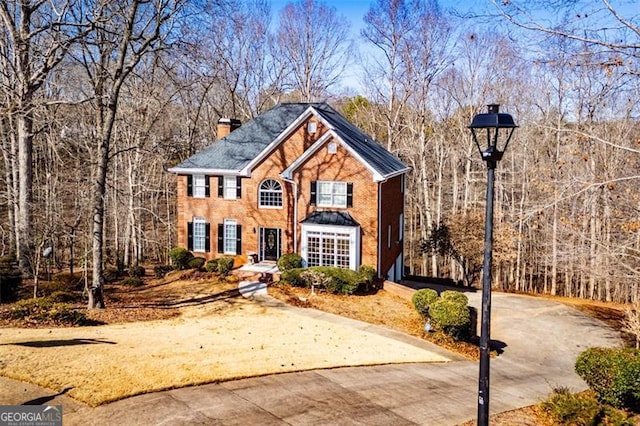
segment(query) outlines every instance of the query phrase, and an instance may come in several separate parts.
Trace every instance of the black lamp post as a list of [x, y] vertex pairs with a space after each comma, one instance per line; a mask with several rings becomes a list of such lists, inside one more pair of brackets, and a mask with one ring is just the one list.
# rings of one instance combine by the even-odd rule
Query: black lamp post
[[[482, 293], [479, 382], [478, 399], [478, 410], [477, 425], [488, 425], [489, 415], [489, 388], [490, 334], [491, 296], [492, 244], [493, 240], [493, 213], [495, 168], [506, 150], [514, 131], [517, 126], [510, 114], [499, 113], [499, 104], [489, 104], [487, 113], [477, 114], [473, 119], [472, 123], [468, 126], [472, 133], [474, 141], [483, 159], [487, 164], [488, 169], [487, 180], [485, 230], [483, 272]], [[482, 139], [482, 132], [486, 132], [486, 146], [482, 146], [478, 139]], [[504, 147], [498, 145], [500, 134], [504, 140]]]

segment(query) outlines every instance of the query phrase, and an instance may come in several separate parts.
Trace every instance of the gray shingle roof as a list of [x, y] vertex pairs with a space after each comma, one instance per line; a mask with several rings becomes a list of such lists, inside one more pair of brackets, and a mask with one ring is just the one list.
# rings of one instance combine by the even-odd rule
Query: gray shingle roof
[[326, 103], [282, 103], [265, 112], [232, 132], [227, 136], [198, 152], [171, 170], [184, 173], [187, 169], [201, 169], [235, 171], [240, 171], [248, 165], [266, 149], [272, 142], [310, 107], [333, 128], [335, 132], [362, 160], [384, 177], [391, 176], [408, 170], [407, 166], [381, 146], [348, 121]]
[[301, 221], [301, 223], [325, 225], [340, 226], [346, 226], [355, 227], [361, 225], [356, 221], [345, 211], [316, 211], [311, 213], [308, 217]]

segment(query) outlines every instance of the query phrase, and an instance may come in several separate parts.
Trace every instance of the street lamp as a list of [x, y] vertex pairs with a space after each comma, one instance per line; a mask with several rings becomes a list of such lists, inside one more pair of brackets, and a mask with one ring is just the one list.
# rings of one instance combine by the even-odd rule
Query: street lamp
[[[472, 131], [473, 138], [482, 158], [487, 164], [488, 171], [487, 176], [486, 209], [483, 272], [482, 293], [479, 382], [478, 399], [478, 410], [477, 425], [488, 426], [489, 414], [489, 382], [490, 340], [491, 290], [492, 251], [493, 233], [493, 215], [495, 168], [506, 150], [514, 131], [517, 126], [510, 114], [499, 113], [499, 104], [489, 104], [487, 113], [476, 114], [468, 128]], [[482, 133], [486, 133], [486, 145], [481, 146]], [[499, 146], [499, 138], [502, 134], [504, 146]]]

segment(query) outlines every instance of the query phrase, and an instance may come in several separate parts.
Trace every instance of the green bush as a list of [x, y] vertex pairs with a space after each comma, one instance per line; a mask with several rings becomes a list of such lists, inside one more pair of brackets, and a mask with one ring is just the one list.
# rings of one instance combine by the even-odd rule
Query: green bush
[[326, 287], [328, 292], [336, 294], [354, 294], [359, 288], [362, 282], [361, 278], [357, 272], [352, 270], [334, 267], [320, 266], [309, 268], [310, 269], [320, 272], [331, 278]]
[[578, 356], [575, 365], [575, 371], [589, 386], [596, 394], [600, 401], [618, 408], [640, 411], [640, 349], [622, 348], [589, 348]]
[[635, 423], [628, 419], [625, 413], [612, 407], [599, 404], [591, 393], [583, 393], [573, 394], [566, 388], [554, 389], [552, 395], [546, 400], [541, 403], [540, 407], [553, 424], [562, 425], [604, 425], [631, 426]]
[[429, 309], [429, 316], [436, 327], [458, 340], [465, 340], [469, 338], [470, 334], [471, 317], [468, 306], [462, 304], [454, 300], [441, 298], [430, 304]]
[[122, 281], [122, 284], [128, 286], [134, 287], [138, 287], [144, 285], [144, 283], [140, 278], [136, 277], [128, 277]]
[[429, 306], [438, 299], [438, 292], [432, 289], [421, 289], [416, 291], [412, 297], [412, 301], [413, 305], [417, 312], [421, 314], [423, 317], [428, 318]]
[[224, 257], [217, 259], [217, 268], [218, 272], [221, 276], [226, 277], [232, 269], [234, 264], [234, 258], [232, 257]]
[[10, 318], [26, 320], [31, 322], [42, 323], [53, 323], [65, 325], [82, 325], [88, 323], [87, 317], [83, 312], [77, 311], [65, 303], [57, 303], [49, 298], [38, 298], [36, 299], [27, 299], [16, 302], [13, 306], [9, 313]]
[[140, 278], [145, 276], [146, 271], [145, 268], [139, 265], [137, 265], [130, 268], [129, 269], [128, 273], [130, 277], [136, 277]]
[[193, 257], [193, 258], [189, 260], [188, 265], [189, 269], [194, 269], [201, 270], [203, 267], [206, 261], [206, 259], [202, 257]]
[[18, 294], [18, 290], [22, 282], [22, 277], [15, 258], [14, 256], [2, 256], [0, 259], [0, 303], [13, 301], [16, 300]]
[[456, 291], [450, 290], [446, 290], [441, 293], [441, 298], [446, 300], [450, 300], [454, 302], [463, 304], [463, 305], [467, 306], [469, 302], [468, 297], [463, 293]]
[[205, 264], [205, 270], [208, 272], [214, 272], [212, 273], [218, 272], [218, 259], [210, 259], [212, 260], [208, 260]]
[[189, 251], [181, 247], [175, 247], [169, 251], [169, 258], [175, 270], [179, 270], [188, 269], [188, 264], [190, 260], [193, 256]]
[[169, 272], [173, 271], [175, 269], [170, 265], [158, 265], [154, 267], [154, 273], [155, 277], [159, 279], [164, 278], [165, 275]]
[[377, 280], [377, 272], [375, 268], [371, 266], [365, 265], [361, 265], [358, 269], [358, 273], [360, 277], [361, 285], [361, 290], [366, 292], [376, 288]]
[[281, 276], [281, 281], [285, 282], [293, 286], [298, 287], [307, 287], [307, 283], [301, 275], [307, 268], [296, 268], [291, 270], [282, 271]]
[[294, 269], [301, 268], [302, 266], [302, 260], [301, 256], [295, 253], [288, 253], [290, 254], [285, 254], [280, 257], [277, 262], [278, 269], [283, 272]]

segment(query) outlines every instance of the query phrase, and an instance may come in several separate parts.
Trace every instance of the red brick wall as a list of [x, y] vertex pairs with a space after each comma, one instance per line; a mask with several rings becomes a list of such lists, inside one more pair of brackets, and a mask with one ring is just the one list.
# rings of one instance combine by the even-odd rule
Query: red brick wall
[[[259, 226], [282, 228], [282, 254], [294, 251], [293, 239], [296, 234], [298, 251], [301, 245], [301, 227], [294, 233], [294, 225], [305, 218], [313, 211], [322, 209], [310, 205], [310, 182], [319, 180], [353, 182], [353, 207], [346, 209], [361, 226], [361, 263], [378, 268], [378, 243], [382, 242], [381, 272], [387, 272], [402, 249], [402, 244], [397, 244], [399, 215], [402, 211], [402, 177], [396, 177], [381, 185], [383, 211], [381, 235], [378, 235], [378, 198], [379, 184], [373, 181], [372, 173], [339, 143], [336, 154], [328, 154], [327, 145], [331, 139], [293, 173], [293, 178], [298, 184], [297, 218], [294, 218], [294, 186], [278, 176], [327, 130], [319, 123], [315, 135], [307, 134], [307, 126], [304, 122], [264, 160], [253, 169], [251, 178], [242, 178], [242, 198], [237, 200], [227, 200], [217, 197], [217, 177], [211, 177], [209, 198], [199, 199], [186, 196], [187, 176], [179, 176], [177, 188], [178, 208], [178, 245], [187, 247], [187, 224], [196, 216], [203, 216], [211, 225], [211, 253], [196, 253], [209, 259], [217, 256], [217, 224], [222, 223], [225, 218], [235, 219], [242, 227], [242, 254], [258, 251]], [[265, 178], [276, 179], [283, 187], [283, 209], [258, 208], [258, 187]], [[387, 224], [392, 224], [392, 248], [387, 248]]]
[[[383, 206], [381, 214], [381, 238], [380, 269], [380, 274], [386, 274], [393, 265], [397, 257], [402, 253], [403, 247], [403, 243], [401, 240], [402, 231], [400, 228], [400, 217], [403, 212], [404, 199], [403, 188], [403, 180], [402, 176], [396, 176], [381, 184], [381, 205]], [[389, 237], [389, 225], [391, 228], [391, 234]], [[389, 240], [391, 243], [389, 248]]]

